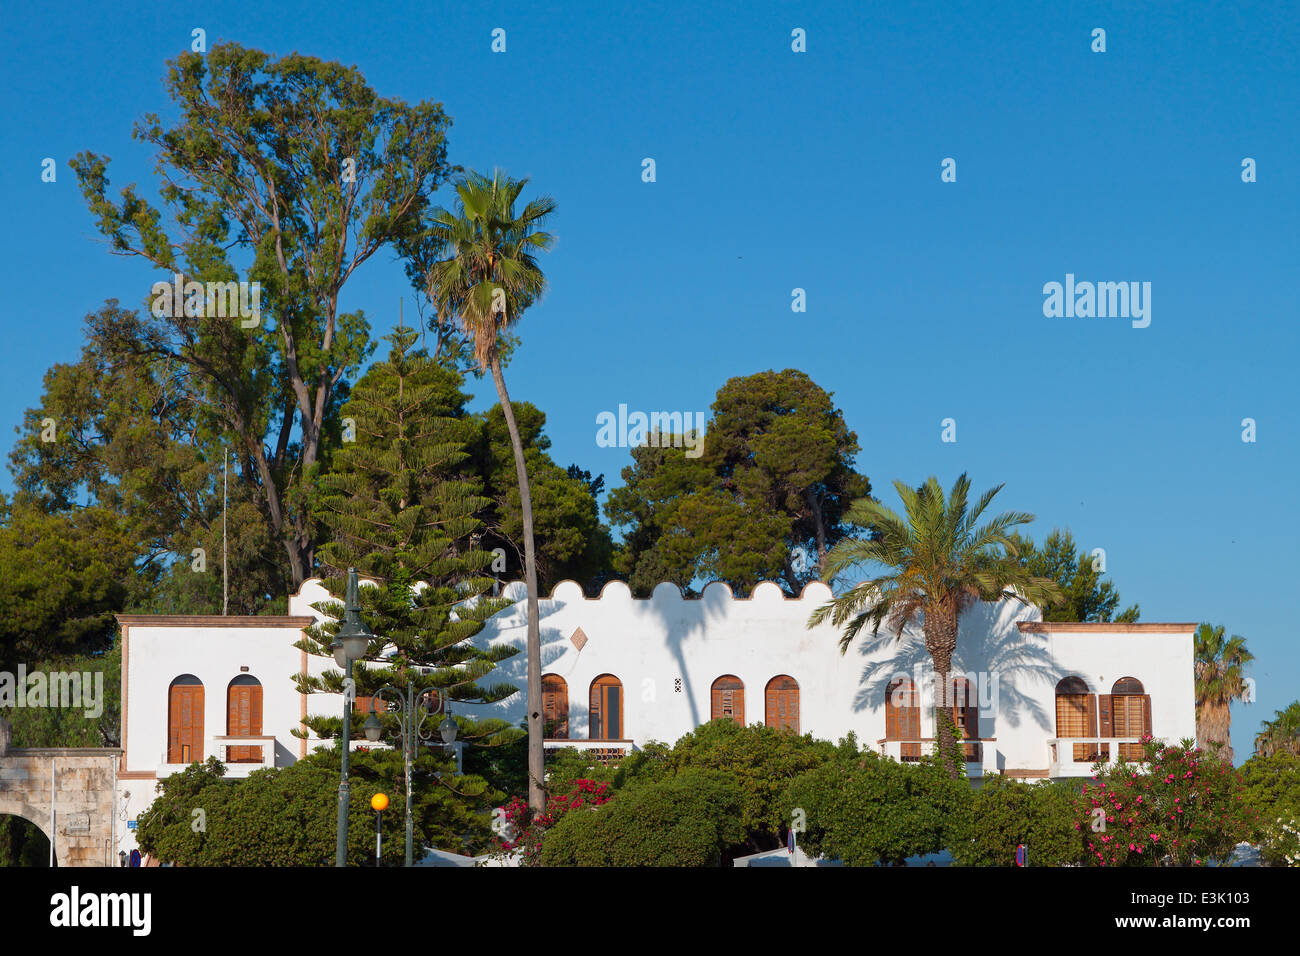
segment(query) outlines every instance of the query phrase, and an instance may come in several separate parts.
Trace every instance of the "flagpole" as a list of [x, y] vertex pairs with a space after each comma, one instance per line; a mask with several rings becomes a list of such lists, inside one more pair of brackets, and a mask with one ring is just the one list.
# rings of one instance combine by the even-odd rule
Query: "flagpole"
[[228, 579], [227, 556], [227, 519], [228, 497], [228, 450], [223, 443], [223, 512], [222, 516], [223, 534], [223, 605], [222, 616], [228, 615]]

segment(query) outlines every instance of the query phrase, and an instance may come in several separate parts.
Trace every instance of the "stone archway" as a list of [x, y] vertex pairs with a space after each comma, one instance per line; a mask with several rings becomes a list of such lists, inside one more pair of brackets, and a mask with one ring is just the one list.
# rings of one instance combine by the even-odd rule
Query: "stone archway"
[[[52, 839], [57, 866], [66, 867], [115, 866], [113, 839], [113, 816], [117, 762], [122, 750], [114, 748], [11, 748], [0, 754], [0, 814], [10, 814], [28, 819]], [[53, 827], [51, 823], [51, 798], [53, 802]]]

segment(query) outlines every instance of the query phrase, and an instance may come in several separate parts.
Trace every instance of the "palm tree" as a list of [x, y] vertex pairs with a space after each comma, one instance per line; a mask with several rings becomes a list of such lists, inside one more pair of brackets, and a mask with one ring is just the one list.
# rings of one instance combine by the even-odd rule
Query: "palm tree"
[[1275, 712], [1275, 720], [1263, 722], [1263, 731], [1256, 737], [1255, 746], [1256, 754], [1260, 756], [1269, 756], [1279, 753], [1287, 753], [1300, 755], [1300, 700], [1292, 703], [1284, 710]]
[[872, 498], [857, 499], [846, 512], [845, 521], [873, 533], [867, 538], [845, 538], [828, 553], [823, 579], [829, 583], [840, 573], [863, 564], [883, 565], [887, 572], [857, 584], [811, 614], [809, 628], [828, 620], [841, 629], [840, 648], [843, 654], [868, 624], [875, 639], [883, 623], [889, 625], [897, 639], [919, 613], [926, 647], [934, 666], [937, 734], [941, 754], [955, 779], [959, 774], [952, 721], [949, 678], [961, 614], [975, 602], [1010, 598], [1037, 605], [1063, 600], [1057, 583], [1031, 575], [1017, 559], [1016, 543], [1009, 529], [1035, 520], [1033, 514], [1006, 512], [977, 527], [977, 523], [1003, 484], [984, 493], [972, 507], [968, 507], [969, 479], [962, 473], [946, 497], [938, 479], [932, 476], [917, 490], [900, 481], [893, 482], [906, 511], [905, 519]]
[[1247, 687], [1243, 672], [1244, 666], [1255, 658], [1246, 648], [1244, 638], [1236, 635], [1225, 639], [1225, 627], [1201, 623], [1194, 635], [1195, 657], [1195, 687], [1197, 718], [1197, 737], [1202, 746], [1217, 744], [1230, 764], [1233, 759], [1230, 735], [1231, 716], [1230, 709], [1231, 701], [1244, 699]]
[[545, 808], [543, 782], [544, 766], [537, 575], [530, 487], [520, 435], [502, 372], [500, 348], [503, 335], [543, 293], [546, 281], [534, 255], [551, 247], [554, 237], [539, 228], [556, 207], [551, 197], [535, 198], [517, 213], [515, 204], [528, 179], [512, 180], [498, 170], [490, 177], [472, 172], [455, 186], [458, 198], [456, 211], [436, 208], [421, 241], [430, 263], [427, 274], [428, 293], [441, 321], [455, 321], [471, 344], [479, 371], [491, 371], [511, 440], [522, 509], [527, 597], [527, 700], [529, 807], [536, 812]]

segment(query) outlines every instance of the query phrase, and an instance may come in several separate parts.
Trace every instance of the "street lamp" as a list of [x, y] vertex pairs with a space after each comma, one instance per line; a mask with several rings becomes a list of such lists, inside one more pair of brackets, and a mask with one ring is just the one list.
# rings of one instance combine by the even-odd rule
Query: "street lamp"
[[[432, 728], [425, 729], [425, 722], [439, 713], [445, 714], [437, 729], [446, 749], [455, 742], [460, 727], [451, 714], [448, 699], [434, 688], [427, 688], [417, 693], [412, 679], [404, 692], [387, 684], [375, 691], [373, 697], [386, 705], [386, 711], [394, 716], [398, 723], [404, 758], [406, 801], [405, 832], [406, 837], [405, 866], [413, 866], [412, 764], [418, 742], [433, 743]], [[383, 735], [383, 726], [373, 710], [363, 727], [366, 738], [371, 742], [378, 742]]]
[[339, 794], [336, 855], [336, 867], [346, 867], [349, 799], [350, 793], [348, 778], [352, 708], [352, 695], [347, 692], [352, 685], [353, 662], [363, 658], [373, 636], [360, 617], [357, 574], [355, 568], [348, 568], [345, 613], [344, 618], [330, 646], [336, 661], [345, 671], [342, 733], [340, 738], [341, 760], [341, 774]]

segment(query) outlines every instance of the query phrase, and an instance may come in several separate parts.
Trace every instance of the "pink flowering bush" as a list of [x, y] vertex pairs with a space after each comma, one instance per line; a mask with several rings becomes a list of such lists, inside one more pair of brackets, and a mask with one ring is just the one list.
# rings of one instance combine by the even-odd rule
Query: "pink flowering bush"
[[1185, 866], [1225, 860], [1236, 845], [1252, 833], [1253, 813], [1243, 804], [1242, 785], [1235, 770], [1226, 762], [1199, 749], [1191, 739], [1170, 747], [1147, 736], [1143, 737], [1145, 761], [1135, 765], [1122, 760], [1113, 765], [1097, 765], [1092, 783], [1085, 786], [1075, 803], [1076, 827], [1085, 843], [1087, 861], [1097, 866]]
[[503, 853], [521, 852], [521, 865], [530, 866], [538, 865], [544, 834], [572, 810], [602, 805], [611, 799], [609, 783], [585, 779], [577, 779], [571, 792], [548, 798], [545, 810], [530, 817], [527, 802], [516, 796], [503, 810], [507, 833], [498, 835], [499, 850]]

